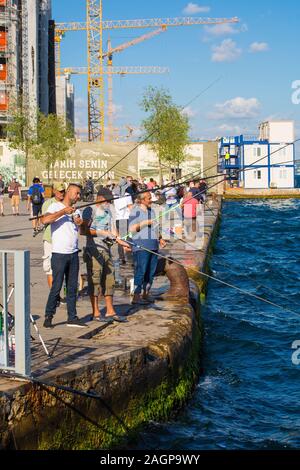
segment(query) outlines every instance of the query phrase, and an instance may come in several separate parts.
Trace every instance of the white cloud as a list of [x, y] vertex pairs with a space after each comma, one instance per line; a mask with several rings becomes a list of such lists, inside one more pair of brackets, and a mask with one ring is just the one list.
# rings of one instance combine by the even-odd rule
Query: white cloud
[[187, 6], [183, 9], [183, 13], [189, 15], [193, 15], [195, 14], [208, 12], [210, 11], [210, 7], [208, 6], [202, 6], [191, 2], [187, 4]]
[[257, 98], [251, 98], [247, 99], [242, 97], [237, 97], [235, 98], [215, 105], [215, 110], [209, 114], [209, 119], [215, 119], [234, 118], [232, 119], [241, 118], [252, 118], [257, 116], [259, 112], [261, 105]]
[[236, 43], [231, 39], [224, 39], [220, 45], [218, 46], [212, 46], [212, 50], [213, 52], [211, 60], [214, 62], [230, 62], [234, 61], [238, 59], [242, 53], [242, 49], [238, 48]]
[[267, 43], [263, 42], [254, 42], [250, 45], [249, 50], [249, 52], [253, 53], [260, 52], [264, 52], [269, 50], [269, 46]]
[[213, 40], [214, 38], [219, 37], [226, 35], [232, 35], [247, 32], [248, 28], [246, 24], [238, 25], [240, 24], [232, 23], [221, 23], [223, 24], [209, 25], [204, 26], [205, 35], [203, 39], [203, 42], [209, 42]]
[[228, 132], [233, 134], [240, 135], [242, 132], [243, 131], [241, 127], [240, 126], [236, 126], [228, 124], [221, 124], [217, 129], [223, 133], [228, 133]]
[[112, 111], [115, 120], [116, 119], [123, 118], [124, 116], [124, 110], [123, 105], [114, 103], [113, 102]]
[[185, 107], [182, 111], [182, 114], [184, 114], [189, 118], [195, 118], [193, 117], [197, 116], [198, 112], [199, 111], [197, 111], [191, 107], [189, 106]]
[[218, 24], [211, 26], [205, 26], [205, 32], [209, 35], [216, 37], [224, 35], [235, 34], [239, 33], [240, 31], [233, 24], [227, 23], [223, 23], [225, 24]]

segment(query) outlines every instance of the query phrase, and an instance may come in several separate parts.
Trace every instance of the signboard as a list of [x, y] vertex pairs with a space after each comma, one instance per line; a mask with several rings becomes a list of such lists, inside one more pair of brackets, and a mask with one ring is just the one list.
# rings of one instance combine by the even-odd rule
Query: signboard
[[[104, 182], [110, 179], [113, 181], [118, 182], [121, 176], [132, 175], [135, 179], [138, 175], [138, 161], [137, 150], [133, 150], [136, 144], [120, 143], [109, 143], [91, 142], [89, 143], [79, 142], [70, 150], [68, 158], [62, 161], [58, 161], [50, 168], [49, 175], [49, 181], [84, 182], [87, 178], [91, 177], [95, 181], [99, 181], [103, 178]], [[29, 174], [28, 183], [30, 183], [35, 176], [39, 177], [45, 184], [48, 180], [48, 173], [45, 167], [41, 162], [30, 159], [29, 164]], [[120, 160], [127, 154], [129, 155], [120, 162]], [[110, 171], [110, 170], [116, 163], [118, 165]]]

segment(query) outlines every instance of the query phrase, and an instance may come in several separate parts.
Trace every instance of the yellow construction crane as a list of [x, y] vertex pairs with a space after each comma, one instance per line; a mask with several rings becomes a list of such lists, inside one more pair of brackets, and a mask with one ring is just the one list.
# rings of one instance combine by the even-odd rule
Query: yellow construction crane
[[88, 117], [89, 141], [104, 140], [104, 90], [103, 57], [104, 53], [103, 48], [103, 31], [130, 28], [150, 28], [154, 27], [167, 29], [169, 27], [199, 25], [210, 25], [239, 22], [238, 17], [228, 18], [202, 18], [190, 17], [145, 19], [127, 20], [113, 20], [103, 21], [103, 0], [86, 0], [87, 22], [57, 23], [55, 36], [56, 48], [56, 68], [58, 76], [61, 68], [60, 61], [60, 43], [65, 33], [72, 31], [87, 31], [88, 61]]
[[165, 31], [167, 28], [162, 27], [125, 43], [118, 46], [114, 48], [111, 47], [111, 41], [108, 37], [107, 46], [107, 52], [103, 54], [103, 58], [107, 57], [107, 64], [108, 72], [107, 76], [108, 90], [108, 118], [107, 122], [108, 132], [108, 141], [112, 141], [113, 137], [113, 75], [111, 72], [113, 65], [113, 54], [121, 52], [130, 47], [137, 44], [149, 39]]
[[[151, 74], [164, 74], [170, 71], [168, 67], [156, 66], [113, 66], [110, 58], [108, 64], [109, 65], [103, 67], [103, 75], [107, 75], [108, 79], [108, 118], [107, 127], [108, 131], [107, 135], [108, 137], [107, 141], [112, 141], [114, 132], [113, 117], [113, 94], [112, 79], [113, 75], [117, 75], [124, 76], [130, 74], [130, 75]], [[89, 72], [87, 67], [65, 67], [60, 69], [60, 75], [64, 74], [69, 75], [85, 75]], [[97, 68], [94, 72], [94, 75], [97, 76], [98, 71]]]

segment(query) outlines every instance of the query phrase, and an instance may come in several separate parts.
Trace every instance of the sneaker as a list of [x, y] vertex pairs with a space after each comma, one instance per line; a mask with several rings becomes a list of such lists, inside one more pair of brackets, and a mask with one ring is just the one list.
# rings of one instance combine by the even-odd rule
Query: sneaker
[[60, 298], [60, 305], [66, 305], [67, 303], [66, 298]]
[[86, 328], [87, 326], [84, 322], [77, 317], [76, 317], [72, 320], [68, 320], [67, 325], [67, 326], [71, 327]]
[[35, 238], [38, 233], [35, 229], [33, 232], [33, 238], [34, 236]]
[[52, 324], [52, 318], [50, 317], [46, 317], [44, 321], [43, 326], [45, 328], [54, 328], [54, 326]]

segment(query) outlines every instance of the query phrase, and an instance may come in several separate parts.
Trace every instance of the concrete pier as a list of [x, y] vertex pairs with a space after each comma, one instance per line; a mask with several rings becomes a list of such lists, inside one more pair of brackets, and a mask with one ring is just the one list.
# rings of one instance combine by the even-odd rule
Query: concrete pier
[[[205, 214], [205, 240], [201, 250], [194, 250], [180, 240], [173, 240], [163, 252], [182, 262], [187, 268], [190, 279], [190, 303], [184, 303], [176, 301], [157, 301], [145, 309], [130, 305], [129, 294], [122, 289], [116, 289], [115, 301], [117, 313], [127, 316], [128, 322], [107, 325], [89, 321], [91, 314], [89, 296], [82, 296], [78, 302], [78, 316], [86, 320], [87, 328], [83, 329], [70, 328], [66, 326], [67, 315], [65, 306], [60, 307], [54, 320], [55, 327], [52, 331], [43, 328], [44, 307], [48, 294], [46, 278], [42, 271], [42, 235], [33, 239], [24, 204], [21, 217], [7, 216], [1, 219], [0, 234], [1, 249], [31, 249], [31, 310], [52, 357], [48, 360], [33, 328], [32, 355], [33, 368], [32, 376], [40, 382], [67, 386], [96, 397], [79, 395], [47, 385], [15, 380], [0, 376], [0, 448], [37, 449], [97, 449], [123, 445], [141, 426], [152, 420], [164, 420], [181, 407], [190, 396], [200, 371], [202, 336], [200, 316], [200, 291], [204, 289], [206, 279], [195, 271], [206, 270], [209, 255], [217, 229], [220, 210], [220, 200], [209, 199]], [[169, 285], [165, 276], [155, 279], [154, 294], [164, 293]], [[126, 266], [120, 270], [123, 277], [129, 279], [132, 275], [131, 266]]]

